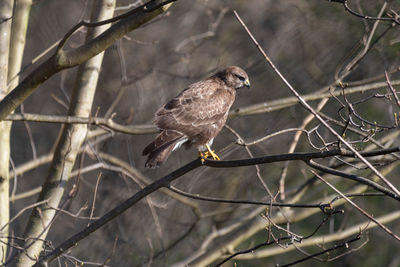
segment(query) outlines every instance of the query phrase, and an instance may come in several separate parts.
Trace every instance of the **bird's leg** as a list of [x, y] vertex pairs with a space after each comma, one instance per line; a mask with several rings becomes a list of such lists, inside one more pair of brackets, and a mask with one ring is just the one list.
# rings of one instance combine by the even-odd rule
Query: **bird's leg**
[[211, 149], [209, 145], [207, 143], [206, 145], [207, 150], [204, 154], [205, 159], [206, 158], [211, 157], [214, 159], [212, 160], [220, 160], [219, 156], [212, 150]]
[[200, 154], [201, 161], [204, 165], [205, 161], [205, 159], [210, 158], [208, 157], [212, 157], [214, 161], [215, 160], [220, 160], [219, 156], [212, 150], [211, 149], [209, 145], [207, 143], [206, 145], [207, 151], [204, 152], [200, 151], [199, 152], [199, 156]]

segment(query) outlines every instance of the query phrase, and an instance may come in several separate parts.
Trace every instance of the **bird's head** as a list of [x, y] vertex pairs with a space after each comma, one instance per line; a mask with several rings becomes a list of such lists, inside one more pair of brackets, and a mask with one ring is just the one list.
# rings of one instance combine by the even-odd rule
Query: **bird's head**
[[235, 66], [231, 66], [220, 72], [222, 76], [220, 76], [229, 87], [234, 87], [232, 88], [239, 89], [245, 87], [250, 87], [250, 84], [249, 79], [247, 74], [242, 68]]

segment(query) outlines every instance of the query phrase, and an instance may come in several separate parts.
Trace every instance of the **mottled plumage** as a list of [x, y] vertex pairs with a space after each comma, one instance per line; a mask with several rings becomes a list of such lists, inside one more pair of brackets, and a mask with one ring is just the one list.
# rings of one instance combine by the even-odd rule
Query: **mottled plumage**
[[235, 66], [231, 66], [204, 80], [192, 84], [158, 110], [155, 116], [155, 124], [161, 131], [154, 141], [147, 146], [143, 151], [143, 155], [149, 154], [148, 159], [145, 166], [151, 168], [161, 165], [168, 157], [172, 151], [176, 149], [182, 144], [195, 146], [202, 156], [205, 151], [209, 152], [206, 157], [210, 155], [215, 159], [220, 159], [208, 148], [215, 136], [220, 132], [226, 121], [229, 110], [235, 99], [236, 90], [245, 86], [249, 88], [250, 84], [246, 72], [240, 68]]

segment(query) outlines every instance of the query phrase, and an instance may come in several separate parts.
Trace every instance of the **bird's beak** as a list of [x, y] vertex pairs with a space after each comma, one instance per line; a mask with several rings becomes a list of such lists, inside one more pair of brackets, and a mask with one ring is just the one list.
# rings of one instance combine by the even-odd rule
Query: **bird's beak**
[[246, 79], [243, 83], [243, 85], [249, 88], [250, 88], [250, 84], [249, 79]]

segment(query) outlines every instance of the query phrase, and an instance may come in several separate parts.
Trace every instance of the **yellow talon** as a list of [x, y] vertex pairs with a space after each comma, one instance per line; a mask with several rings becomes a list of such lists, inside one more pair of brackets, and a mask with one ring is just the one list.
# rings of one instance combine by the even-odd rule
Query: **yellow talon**
[[201, 159], [201, 163], [204, 164], [205, 160], [205, 155], [200, 151], [199, 150], [199, 155]]
[[201, 159], [202, 163], [204, 163], [206, 158], [212, 157], [214, 161], [215, 160], [220, 160], [219, 156], [212, 150], [211, 149], [208, 144], [206, 145], [207, 151], [203, 152], [199, 152]]

